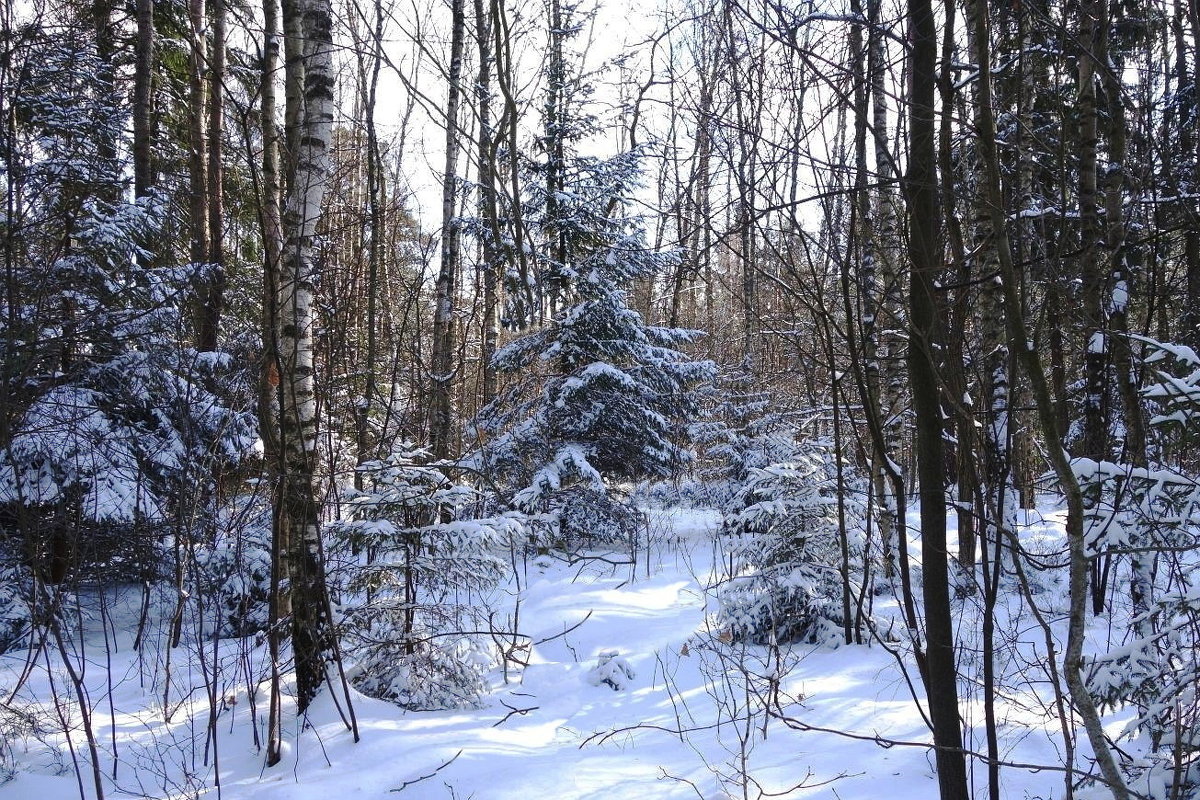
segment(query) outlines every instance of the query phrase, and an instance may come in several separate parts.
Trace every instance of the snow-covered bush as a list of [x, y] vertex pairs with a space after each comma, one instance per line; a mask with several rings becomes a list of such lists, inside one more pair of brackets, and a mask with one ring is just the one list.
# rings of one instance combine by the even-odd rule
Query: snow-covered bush
[[626, 688], [636, 677], [636, 672], [626, 659], [620, 656], [619, 651], [605, 651], [598, 655], [596, 666], [588, 672], [586, 678], [589, 684], [596, 686], [606, 686], [615, 691], [620, 691]]
[[[487, 689], [486, 673], [494, 665], [494, 658], [488, 647], [478, 636], [437, 633], [415, 622], [407, 634], [404, 629], [405, 609], [398, 605], [385, 607], [378, 604], [357, 607], [344, 620], [354, 633], [347, 638], [356, 661], [352, 681], [357, 689], [368, 696], [384, 699], [411, 710], [437, 710], [475, 707]], [[462, 625], [460, 620], [444, 626], [451, 629]], [[428, 617], [431, 609], [426, 606], [423, 616]]]
[[367, 488], [347, 499], [348, 517], [327, 527], [332, 540], [333, 579], [342, 617], [341, 634], [348, 653], [355, 662], [351, 680], [360, 691], [414, 709], [457, 708], [474, 704], [485, 689], [484, 674], [493, 662], [487, 637], [479, 632], [488, 630], [486, 596], [505, 573], [512, 547], [523, 546], [528, 530], [523, 516], [513, 513], [476, 519], [482, 496], [472, 487], [450, 481], [439, 469], [420, 465], [428, 458], [422, 453], [405, 449], [382, 462], [365, 463], [360, 469]]
[[217, 354], [199, 353], [177, 344], [188, 313], [191, 284], [203, 278], [204, 266], [172, 264], [170, 254], [152, 254], [148, 248], [165, 240], [172, 210], [166, 193], [154, 191], [135, 200], [128, 198], [124, 165], [114, 144], [124, 138], [127, 113], [118, 86], [103, 77], [112, 72], [98, 53], [90, 25], [68, 25], [22, 36], [11, 55], [24, 79], [8, 101], [20, 128], [5, 164], [21, 164], [19, 217], [0, 222], [9, 232], [20, 231], [0, 320], [0, 413], [7, 422], [0, 446], [0, 507], [31, 511], [13, 516], [35, 521], [17, 530], [39, 575], [58, 583], [75, 560], [85, 562], [93, 548], [87, 537], [122, 526], [142, 533], [203, 491], [214, 465], [236, 463], [253, 445], [255, 422], [248, 410], [231, 408], [213, 388], [229, 362]]
[[[1077, 458], [1072, 464], [1090, 498], [1086, 532], [1089, 546], [1098, 553], [1111, 550], [1125, 553], [1117, 574], [1128, 577], [1128, 592], [1117, 593], [1116, 611], [1128, 618], [1127, 640], [1088, 662], [1088, 687], [1103, 708], [1135, 707], [1124, 735], [1145, 734], [1149, 740], [1149, 755], [1125, 765], [1153, 797], [1190, 796], [1200, 784], [1200, 636], [1200, 591], [1194, 577], [1195, 553], [1200, 540], [1200, 479], [1191, 460], [1200, 420], [1200, 357], [1192, 349], [1138, 337], [1145, 348], [1145, 361], [1157, 373], [1141, 395], [1157, 408], [1149, 423], [1154, 437], [1152, 452], [1158, 460], [1145, 466]], [[1155, 595], [1156, 587], [1167, 585], [1171, 590]]]
[[26, 570], [16, 566], [0, 567], [0, 654], [25, 646], [28, 637], [33, 628], [34, 618], [27, 593], [31, 582]]
[[198, 548], [196, 555], [200, 573], [201, 589], [213, 604], [214, 634], [221, 638], [234, 638], [247, 636], [266, 630], [268, 622], [271, 581], [271, 510], [264, 499], [256, 496], [239, 496], [220, 511], [215, 541]]
[[[735, 570], [719, 593], [721, 626], [736, 639], [757, 643], [796, 641], [833, 644], [840, 635], [842, 619], [838, 501], [833, 446], [823, 439], [796, 443], [789, 461], [753, 468], [732, 502], [739, 510], [728, 515], [724, 537]], [[859, 553], [863, 510], [850, 498], [846, 502], [848, 536]]]

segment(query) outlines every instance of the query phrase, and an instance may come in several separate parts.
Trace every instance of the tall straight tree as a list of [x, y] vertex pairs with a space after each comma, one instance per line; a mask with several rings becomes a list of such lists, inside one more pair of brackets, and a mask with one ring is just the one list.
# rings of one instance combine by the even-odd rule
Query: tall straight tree
[[[207, 49], [205, 0], [188, 0], [188, 12], [190, 29], [188, 125], [189, 129], [189, 169], [190, 257], [193, 263], [201, 264], [207, 261], [209, 254], [207, 129], [206, 108], [207, 85], [205, 79], [208, 57]], [[202, 295], [198, 300], [197, 319], [202, 319], [205, 300]]]
[[452, 420], [452, 392], [454, 375], [456, 278], [458, 269], [461, 222], [458, 217], [457, 199], [458, 195], [459, 114], [465, 31], [465, 0], [451, 0], [452, 26], [445, 129], [445, 156], [442, 191], [442, 218], [441, 261], [437, 278], [430, 374], [431, 392], [430, 425], [430, 450], [436, 459], [449, 457]]
[[[300, 60], [287, 65], [289, 73], [300, 69], [303, 76], [287, 75], [288, 87], [302, 86], [297, 131], [288, 131], [288, 141], [294, 141], [292, 181], [288, 185], [282, 220], [283, 238], [277, 302], [276, 331], [278, 376], [277, 407], [280, 485], [275, 494], [273, 536], [284, 545], [290, 583], [293, 646], [299, 711], [305, 711], [325, 681], [327, 661], [334, 656], [335, 642], [329, 608], [320, 535], [320, 502], [317, 471], [319, 461], [314, 366], [314, 290], [319, 271], [314, 256], [314, 239], [331, 167], [329, 148], [333, 124], [336, 79], [332, 55], [332, 18], [330, 0], [300, 0], [283, 5], [284, 15], [298, 14], [302, 39]], [[294, 30], [295, 20], [284, 19], [284, 30]]]
[[198, 349], [205, 351], [217, 351], [220, 322], [224, 306], [226, 283], [224, 244], [225, 226], [223, 143], [224, 83], [226, 75], [227, 0], [212, 0], [210, 7], [212, 42], [208, 67], [207, 149], [205, 156], [207, 160], [205, 179], [206, 184], [207, 254], [205, 260], [209, 265], [204, 282], [199, 313]]
[[155, 42], [154, 13], [154, 0], [136, 0], [135, 12], [136, 22], [135, 67], [132, 114], [133, 120], [133, 139], [132, 143], [135, 197], [145, 197], [154, 183], [153, 150], [152, 91]]
[[[280, 63], [279, 0], [263, 0], [263, 72], [260, 85], [260, 98], [262, 149], [261, 223], [263, 247], [263, 355], [258, 398], [259, 425], [264, 452], [264, 462], [270, 471], [280, 465], [279, 428], [276, 420], [279, 377], [277, 309], [282, 240], [279, 163], [279, 131], [276, 119], [276, 74]], [[266, 764], [273, 767], [281, 758], [282, 726], [279, 622], [290, 614], [289, 598], [283, 588], [283, 580], [286, 570], [286, 543], [276, 525], [273, 534], [271, 561], [271, 584], [268, 624], [268, 643], [271, 659], [271, 683], [269, 697]], [[278, 493], [278, 485], [271, 488]]]
[[[384, 260], [386, 229], [385, 218], [386, 186], [383, 174], [382, 152], [377, 129], [375, 111], [382, 60], [384, 13], [382, 0], [373, 2], [373, 25], [365, 64], [360, 60], [361, 79], [365, 95], [364, 122], [366, 130], [367, 225], [369, 229], [366, 324], [366, 353], [362, 398], [357, 409], [356, 440], [357, 460], [360, 465], [374, 457], [377, 445], [371, 438], [371, 418], [378, 400], [377, 366], [379, 351], [378, 321]], [[362, 474], [355, 473], [356, 487], [361, 488]]]
[[908, 362], [916, 423], [916, 450], [924, 574], [923, 588], [927, 636], [926, 669], [923, 673], [936, 752], [936, 764], [941, 800], [967, 800], [968, 791], [959, 712], [953, 630], [949, 600], [943, 430], [936, 348], [938, 344], [935, 287], [942, 259], [936, 169], [935, 106], [937, 35], [931, 0], [907, 0], [910, 52], [910, 105], [908, 169], [905, 180], [909, 230], [910, 288]]

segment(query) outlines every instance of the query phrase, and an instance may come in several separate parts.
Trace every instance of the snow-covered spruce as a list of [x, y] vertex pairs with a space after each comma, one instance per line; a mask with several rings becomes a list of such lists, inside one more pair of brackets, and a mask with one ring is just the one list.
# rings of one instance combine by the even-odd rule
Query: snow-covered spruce
[[349, 498], [347, 519], [329, 525], [331, 575], [341, 614], [340, 634], [353, 664], [352, 681], [361, 692], [413, 709], [431, 710], [474, 706], [485, 689], [484, 675], [494, 662], [486, 604], [487, 592], [503, 578], [511, 548], [526, 538], [526, 523], [519, 513], [477, 518], [483, 498], [474, 488], [449, 481], [439, 469], [421, 465], [429, 460], [426, 453], [403, 449], [385, 460], [360, 466], [367, 487]]
[[[639, 218], [618, 216], [626, 193], [637, 181], [637, 154], [623, 154], [609, 160], [570, 158], [564, 168], [567, 190], [559, 193], [552, 218], [535, 180], [526, 218], [556, 245], [537, 255], [544, 301], [550, 309], [560, 309], [549, 323], [516, 339], [497, 352], [494, 364], [503, 372], [520, 376], [506, 393], [481, 412], [476, 424], [486, 441], [472, 461], [511, 490], [511, 505], [541, 520], [553, 545], [568, 546], [624, 539], [638, 523], [628, 506], [609, 491], [613, 482], [671, 475], [692, 461], [685, 425], [699, 413], [699, 388], [712, 379], [716, 369], [711, 362], [694, 360], [678, 349], [697, 338], [699, 332], [648, 325], [626, 302], [626, 289], [634, 279], [650, 276], [676, 260], [676, 254], [656, 252], [649, 246]], [[512, 311], [509, 318], [531, 323], [522, 311]]]
[[[145, 531], [205, 492], [196, 490], [212, 477], [215, 466], [236, 463], [254, 444], [253, 415], [231, 407], [214, 390], [228, 360], [177, 344], [191, 283], [203, 277], [204, 265], [171, 266], [150, 258], [147, 246], [166, 231], [169, 197], [155, 191], [132, 202], [125, 194], [123, 162], [100, 145], [123, 138], [126, 115], [118, 89], [100, 78], [106, 68], [84, 30], [69, 26], [29, 41], [22, 91], [13, 97], [30, 135], [10, 144], [29, 144], [21, 156], [24, 195], [22, 257], [11, 264], [10, 292], [0, 317], [0, 356], [4, 363], [5, 414], [11, 425], [0, 458], [0, 511], [12, 512], [30, 562], [41, 576], [57, 583], [71, 567], [123, 563], [144, 578], [155, 565], [130, 563], [155, 557]], [[129, 548], [137, 540], [143, 551], [112, 558], [114, 546]], [[107, 531], [122, 541], [101, 545], [97, 536]]]
[[267, 498], [257, 495], [237, 496], [219, 510], [215, 538], [196, 547], [196, 558], [202, 590], [216, 605], [213, 634], [221, 638], [247, 636], [266, 630], [268, 624], [271, 575], [271, 509]]
[[[794, 441], [789, 461], [749, 468], [744, 484], [734, 497], [723, 536], [731, 554], [734, 571], [720, 593], [720, 625], [738, 639], [758, 644], [793, 641], [832, 644], [840, 642], [842, 621], [838, 503], [833, 446], [826, 440]], [[851, 498], [847, 498], [847, 531], [853, 551], [861, 557], [864, 510]], [[784, 441], [783, 431], [776, 431], [772, 439], [774, 449]]]

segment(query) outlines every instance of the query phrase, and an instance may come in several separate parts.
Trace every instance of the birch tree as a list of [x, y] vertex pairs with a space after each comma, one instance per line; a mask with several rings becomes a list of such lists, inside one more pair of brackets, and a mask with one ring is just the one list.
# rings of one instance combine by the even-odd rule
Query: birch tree
[[435, 459], [443, 459], [449, 456], [452, 421], [452, 386], [454, 375], [456, 278], [458, 269], [461, 222], [458, 217], [458, 197], [459, 113], [465, 32], [465, 0], [451, 0], [452, 28], [445, 129], [445, 157], [442, 181], [442, 221], [441, 260], [437, 276], [430, 375], [432, 402], [430, 412], [430, 449]]
[[[333, 125], [336, 77], [333, 71], [330, 0], [302, 0], [284, 5], [284, 15], [298, 14], [302, 38], [300, 62], [287, 64], [289, 71], [302, 70], [298, 131], [288, 131], [288, 139], [298, 144], [292, 155], [294, 166], [282, 216], [283, 241], [277, 301], [276, 327], [278, 375], [277, 408], [280, 484], [275, 496], [273, 536], [284, 551], [290, 582], [293, 645], [299, 711], [305, 711], [325, 681], [325, 665], [333, 656], [335, 646], [327, 596], [320, 533], [321, 501], [318, 488], [317, 402], [314, 377], [314, 286], [319, 274], [314, 258], [314, 237], [330, 172], [329, 146]], [[288, 74], [288, 85], [294, 85], [295, 76]], [[285, 31], [295, 21], [284, 20]]]

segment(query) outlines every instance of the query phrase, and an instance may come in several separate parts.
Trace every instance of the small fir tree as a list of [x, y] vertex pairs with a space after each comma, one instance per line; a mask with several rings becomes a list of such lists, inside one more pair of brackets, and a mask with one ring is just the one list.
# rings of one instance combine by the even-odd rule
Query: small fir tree
[[553, 241], [541, 261], [559, 311], [549, 323], [500, 348], [493, 361], [500, 371], [523, 377], [480, 414], [479, 427], [489, 440], [476, 457], [482, 467], [514, 489], [510, 497], [517, 509], [542, 516], [558, 541], [620, 538], [637, 522], [608, 489], [612, 481], [669, 476], [693, 460], [686, 443], [685, 424], [699, 413], [699, 388], [714, 377], [713, 363], [693, 360], [678, 348], [696, 339], [699, 332], [650, 325], [626, 303], [626, 289], [636, 279], [649, 279], [677, 256], [649, 248], [639, 219], [616, 214], [637, 179], [637, 154], [626, 153], [609, 160], [577, 157], [563, 164], [564, 188], [557, 192], [551, 216], [544, 184], [534, 187], [526, 216]]

